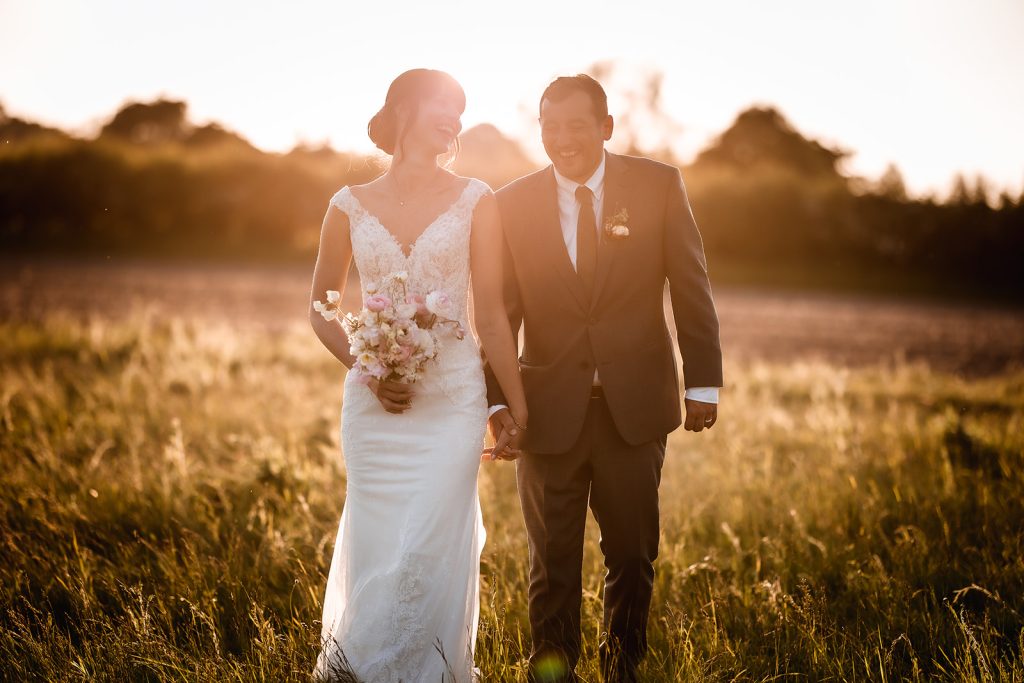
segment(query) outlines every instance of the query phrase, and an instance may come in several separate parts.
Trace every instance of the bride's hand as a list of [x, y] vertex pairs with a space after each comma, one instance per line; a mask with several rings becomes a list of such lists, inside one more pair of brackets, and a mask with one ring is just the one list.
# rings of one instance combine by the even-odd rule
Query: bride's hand
[[508, 408], [503, 407], [488, 418], [488, 424], [494, 444], [491, 448], [484, 448], [481, 460], [516, 460], [521, 454], [520, 445], [524, 436]]
[[377, 397], [381, 404], [388, 413], [400, 414], [409, 409], [414, 395], [412, 384], [379, 380], [374, 378], [369, 382], [368, 386], [373, 394]]

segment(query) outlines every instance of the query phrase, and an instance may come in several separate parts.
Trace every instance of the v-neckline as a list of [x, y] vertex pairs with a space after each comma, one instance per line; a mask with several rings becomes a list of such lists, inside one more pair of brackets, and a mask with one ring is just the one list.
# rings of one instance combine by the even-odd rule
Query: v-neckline
[[453, 209], [463, 198], [471, 183], [471, 179], [466, 179], [456, 198], [440, 213], [424, 227], [408, 247], [408, 251], [391, 230], [387, 228], [377, 216], [368, 210], [356, 194], [349, 188], [349, 195], [354, 199], [360, 210], [376, 223], [378, 227], [386, 233], [406, 261], [410, 260], [418, 244], [427, 232]]

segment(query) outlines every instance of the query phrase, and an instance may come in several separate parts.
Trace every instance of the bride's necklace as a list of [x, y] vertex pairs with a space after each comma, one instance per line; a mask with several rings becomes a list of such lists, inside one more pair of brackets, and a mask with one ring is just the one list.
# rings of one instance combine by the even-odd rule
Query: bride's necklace
[[433, 177], [425, 183], [423, 187], [417, 192], [415, 192], [410, 195], [404, 194], [394, 174], [390, 176], [394, 188], [397, 201], [400, 207], [405, 207], [418, 201], [423, 197], [431, 193], [436, 184], [436, 178], [439, 176], [435, 173]]

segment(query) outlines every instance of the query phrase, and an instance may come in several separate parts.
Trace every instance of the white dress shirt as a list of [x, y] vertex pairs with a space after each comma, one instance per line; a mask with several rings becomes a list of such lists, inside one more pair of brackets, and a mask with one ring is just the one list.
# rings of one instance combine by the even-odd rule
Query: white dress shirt
[[[580, 184], [561, 175], [555, 170], [554, 174], [556, 180], [560, 225], [564, 242], [574, 269], [576, 268], [577, 254], [577, 226], [581, 206], [575, 195], [576, 191]], [[605, 160], [603, 156], [601, 162], [591, 177], [584, 183], [593, 193], [593, 207], [596, 220], [597, 236], [600, 244], [600, 226], [602, 225], [603, 211], [605, 166]]]

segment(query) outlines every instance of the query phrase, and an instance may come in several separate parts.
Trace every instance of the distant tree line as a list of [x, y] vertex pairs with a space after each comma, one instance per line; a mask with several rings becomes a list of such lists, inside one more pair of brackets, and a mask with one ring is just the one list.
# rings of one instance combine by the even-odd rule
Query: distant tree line
[[755, 273], [768, 269], [797, 283], [802, 279], [855, 283], [879, 289], [896, 286], [987, 294], [1001, 298], [1019, 297], [1024, 291], [1024, 195], [1012, 197], [1004, 193], [994, 200], [983, 178], [971, 185], [960, 176], [949, 199], [910, 198], [898, 170], [891, 165], [877, 181], [846, 177], [838, 169], [847, 152], [831, 149], [802, 136], [773, 108], [752, 108], [740, 114], [732, 126], [683, 170], [708, 252], [737, 271]]
[[[321, 221], [329, 198], [342, 185], [366, 182], [383, 170], [379, 159], [301, 145], [286, 154], [265, 153], [218, 124], [190, 124], [185, 102], [160, 100], [123, 106], [93, 139], [83, 139], [0, 112], [0, 247], [5, 253], [122, 254], [183, 258], [309, 260], [315, 252]], [[1024, 289], [1024, 197], [995, 196], [983, 181], [960, 180], [947, 200], [909, 197], [898, 170], [892, 166], [876, 182], [845, 176], [840, 168], [847, 153], [803, 137], [773, 108], [752, 108], [740, 114], [733, 124], [682, 170], [712, 268], [718, 280], [810, 286], [835, 285], [877, 289], [906, 288], [1020, 299]], [[462, 172], [480, 175], [495, 187], [533, 168], [520, 148], [488, 125], [464, 133]], [[672, 159], [666, 148], [643, 149], [627, 118], [618, 127], [627, 150]]]
[[250, 259], [306, 259], [316, 248], [319, 226], [329, 198], [342, 184], [366, 182], [381, 172], [375, 159], [335, 152], [331, 149], [299, 146], [286, 155], [261, 152], [242, 137], [216, 124], [197, 126], [188, 123], [184, 102], [162, 100], [125, 105], [102, 129], [96, 139], [84, 140], [10, 117], [0, 118], [0, 244], [5, 250], [87, 254], [126, 254], [175, 257]]

